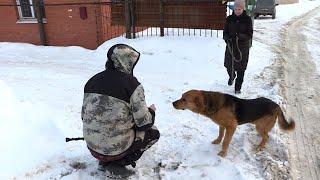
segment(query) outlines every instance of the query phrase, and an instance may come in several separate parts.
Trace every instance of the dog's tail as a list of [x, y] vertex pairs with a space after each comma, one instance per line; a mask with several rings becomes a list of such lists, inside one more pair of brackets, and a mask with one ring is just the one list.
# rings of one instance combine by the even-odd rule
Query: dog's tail
[[294, 129], [295, 127], [295, 123], [293, 119], [291, 118], [290, 117], [290, 122], [287, 121], [284, 116], [283, 112], [279, 106], [278, 108], [278, 123], [279, 127], [283, 130], [290, 131]]

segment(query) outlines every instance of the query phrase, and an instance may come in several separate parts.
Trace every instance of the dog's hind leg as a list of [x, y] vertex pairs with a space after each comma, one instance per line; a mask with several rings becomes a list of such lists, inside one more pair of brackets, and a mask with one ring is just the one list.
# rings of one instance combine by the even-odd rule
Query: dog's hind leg
[[219, 126], [219, 134], [217, 138], [213, 141], [212, 140], [212, 144], [219, 144], [222, 140], [224, 136], [225, 128], [221, 126]]
[[[274, 123], [272, 123], [272, 119], [271, 117], [267, 117], [262, 119], [256, 123], [256, 129], [259, 134], [262, 138], [261, 142], [260, 143], [258, 146], [257, 150], [260, 151], [264, 149], [266, 144], [269, 139], [269, 137], [268, 133], [272, 128]], [[270, 127], [271, 125], [271, 129]]]
[[276, 121], [276, 116], [274, 115], [262, 119], [256, 123], [256, 128], [257, 132], [261, 135], [262, 139], [259, 145], [257, 150], [260, 151], [264, 149], [267, 142], [268, 142], [269, 138], [269, 137], [268, 133], [270, 132], [274, 125]]
[[269, 139], [269, 137], [268, 132], [264, 131], [266, 130], [257, 126], [256, 128], [258, 133], [261, 135], [262, 139], [257, 149], [259, 151], [263, 150], [265, 147], [265, 145]]
[[231, 141], [233, 135], [236, 129], [236, 126], [229, 126], [227, 127], [226, 128], [226, 132], [225, 136], [223, 140], [222, 149], [218, 154], [219, 156], [224, 157], [227, 155], [228, 148]]

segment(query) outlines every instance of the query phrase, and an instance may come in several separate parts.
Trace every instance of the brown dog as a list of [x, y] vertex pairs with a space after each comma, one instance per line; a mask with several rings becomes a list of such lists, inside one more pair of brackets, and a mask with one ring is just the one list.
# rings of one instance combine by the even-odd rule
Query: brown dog
[[258, 150], [262, 150], [269, 138], [268, 133], [274, 126], [277, 118], [278, 118], [278, 123], [281, 129], [289, 131], [294, 129], [295, 123], [292, 119], [288, 124], [279, 105], [269, 99], [263, 97], [254, 99], [242, 99], [226, 94], [215, 92], [196, 90], [191, 90], [184, 93], [181, 98], [173, 103], [174, 108], [183, 110], [187, 109], [210, 118], [213, 121], [219, 125], [219, 133], [218, 138], [211, 142], [214, 144], [219, 144], [223, 138], [222, 150], [217, 154], [223, 157], [226, 156], [229, 144], [235, 131], [237, 126], [246, 123], [251, 123], [255, 125], [258, 133], [262, 136], [262, 140], [259, 145]]

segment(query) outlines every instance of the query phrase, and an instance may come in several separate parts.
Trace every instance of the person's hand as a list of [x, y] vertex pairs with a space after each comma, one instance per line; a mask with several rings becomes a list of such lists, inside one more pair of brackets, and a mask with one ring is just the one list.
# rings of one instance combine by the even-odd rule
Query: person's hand
[[156, 108], [154, 104], [153, 104], [150, 106], [148, 107], [154, 111], [156, 111]]
[[235, 34], [231, 36], [230, 35], [230, 40], [234, 40], [238, 38], [239, 36], [239, 34], [237, 33]]
[[232, 43], [232, 38], [228, 38], [230, 39], [225, 39], [225, 43], [228, 44], [228, 43]]

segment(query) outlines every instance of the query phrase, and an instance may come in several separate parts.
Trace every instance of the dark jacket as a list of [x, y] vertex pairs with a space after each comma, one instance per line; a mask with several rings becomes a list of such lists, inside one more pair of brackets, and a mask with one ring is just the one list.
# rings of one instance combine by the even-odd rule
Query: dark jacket
[[92, 150], [100, 154], [108, 156], [115, 156], [125, 152], [140, 135], [145, 130], [149, 128], [154, 124], [155, 112], [146, 105], [143, 87], [133, 75], [133, 70], [139, 59], [140, 53], [129, 46], [122, 44], [117, 44], [109, 49], [107, 56], [106, 70], [99, 73], [92, 77], [86, 84], [84, 90], [84, 94], [82, 110], [83, 134], [88, 147]]
[[[231, 15], [227, 17], [223, 33], [223, 38], [225, 41], [230, 43], [230, 44], [233, 48], [233, 55], [234, 53], [236, 59], [240, 61], [240, 57], [239, 52], [237, 48], [236, 40], [238, 37], [238, 46], [242, 54], [242, 60], [239, 62], [234, 62], [234, 70], [237, 71], [245, 71], [247, 66], [249, 55], [249, 50], [252, 37], [253, 33], [252, 20], [250, 16], [246, 15], [246, 14], [245, 10], [240, 16], [236, 16], [234, 13]], [[224, 65], [227, 69], [231, 69], [232, 67], [232, 57], [228, 48], [228, 46], [226, 46]]]

